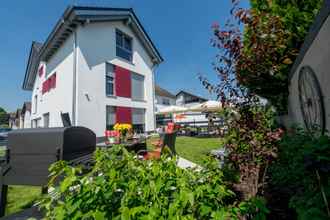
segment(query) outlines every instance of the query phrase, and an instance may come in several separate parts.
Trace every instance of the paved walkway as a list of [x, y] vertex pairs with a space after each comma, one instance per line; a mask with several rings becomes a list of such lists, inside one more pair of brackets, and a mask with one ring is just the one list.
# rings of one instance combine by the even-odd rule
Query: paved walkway
[[178, 157], [178, 161], [177, 165], [182, 168], [201, 168], [200, 166], [188, 160], [181, 157]]

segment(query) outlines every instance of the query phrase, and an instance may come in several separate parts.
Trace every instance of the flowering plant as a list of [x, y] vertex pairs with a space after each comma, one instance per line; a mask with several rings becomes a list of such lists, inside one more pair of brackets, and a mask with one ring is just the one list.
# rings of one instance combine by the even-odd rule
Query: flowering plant
[[114, 130], [120, 132], [121, 135], [124, 136], [126, 135], [128, 131], [132, 129], [132, 125], [127, 123], [116, 123], [114, 126]]

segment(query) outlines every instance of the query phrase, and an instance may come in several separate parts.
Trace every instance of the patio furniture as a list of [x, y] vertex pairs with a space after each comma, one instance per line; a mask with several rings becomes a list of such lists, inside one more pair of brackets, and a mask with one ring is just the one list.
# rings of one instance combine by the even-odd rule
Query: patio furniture
[[97, 143], [97, 147], [106, 148], [110, 148], [114, 146], [115, 145], [121, 144], [121, 145], [125, 146], [125, 147], [128, 151], [137, 153], [138, 151], [142, 150], [146, 150], [147, 148], [146, 142], [146, 138], [142, 137], [140, 137], [136, 138], [128, 139], [127, 141], [119, 143], [108, 143], [107, 141], [103, 142]]
[[155, 144], [155, 150], [141, 150], [137, 152], [137, 153], [140, 158], [147, 159], [159, 159], [165, 147], [168, 147], [170, 150], [171, 155], [176, 155], [175, 144], [176, 140], [177, 132], [173, 132], [171, 133], [166, 133], [160, 134], [160, 140], [159, 142]]

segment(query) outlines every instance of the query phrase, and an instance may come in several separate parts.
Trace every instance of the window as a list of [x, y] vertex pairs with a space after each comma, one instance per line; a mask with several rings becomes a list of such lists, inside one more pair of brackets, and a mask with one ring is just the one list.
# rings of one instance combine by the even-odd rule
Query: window
[[37, 118], [37, 119], [32, 120], [32, 128], [39, 128], [40, 126], [41, 118]]
[[144, 76], [139, 74], [133, 73], [132, 71], [131, 76], [131, 86], [132, 92], [131, 96], [133, 100], [137, 100], [142, 101], [144, 100]]
[[114, 125], [116, 122], [116, 107], [112, 106], [107, 106], [106, 109], [106, 129], [108, 130], [112, 130]]
[[47, 128], [49, 127], [49, 113], [47, 113], [43, 115], [44, 127]]
[[133, 128], [134, 132], [140, 133], [144, 133], [145, 129], [145, 109], [139, 108], [133, 108], [132, 111], [132, 120]]
[[167, 98], [163, 98], [162, 100], [162, 104], [165, 105], [170, 105], [170, 100]]
[[118, 30], [116, 30], [116, 56], [120, 57], [129, 61], [132, 61], [132, 38], [122, 32]]
[[114, 74], [115, 76], [114, 70], [114, 66], [112, 64], [106, 63], [106, 95], [109, 96], [114, 96], [115, 94], [115, 81]]
[[38, 97], [36, 94], [34, 97], [34, 108], [33, 112], [36, 113], [37, 113], [38, 101]]

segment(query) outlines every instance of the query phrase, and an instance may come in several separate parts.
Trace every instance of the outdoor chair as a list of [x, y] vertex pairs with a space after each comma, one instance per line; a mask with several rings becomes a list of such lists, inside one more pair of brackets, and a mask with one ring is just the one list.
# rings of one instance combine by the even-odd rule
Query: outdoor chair
[[175, 144], [176, 140], [177, 132], [174, 132], [170, 133], [166, 133], [160, 134], [160, 141], [156, 144], [154, 144], [155, 148], [154, 150], [141, 150], [137, 152], [137, 154], [139, 158], [143, 158], [144, 160], [153, 159], [159, 159], [161, 156], [163, 152], [165, 147], [168, 147], [170, 150], [170, 154], [173, 155], [171, 156], [176, 155]]

